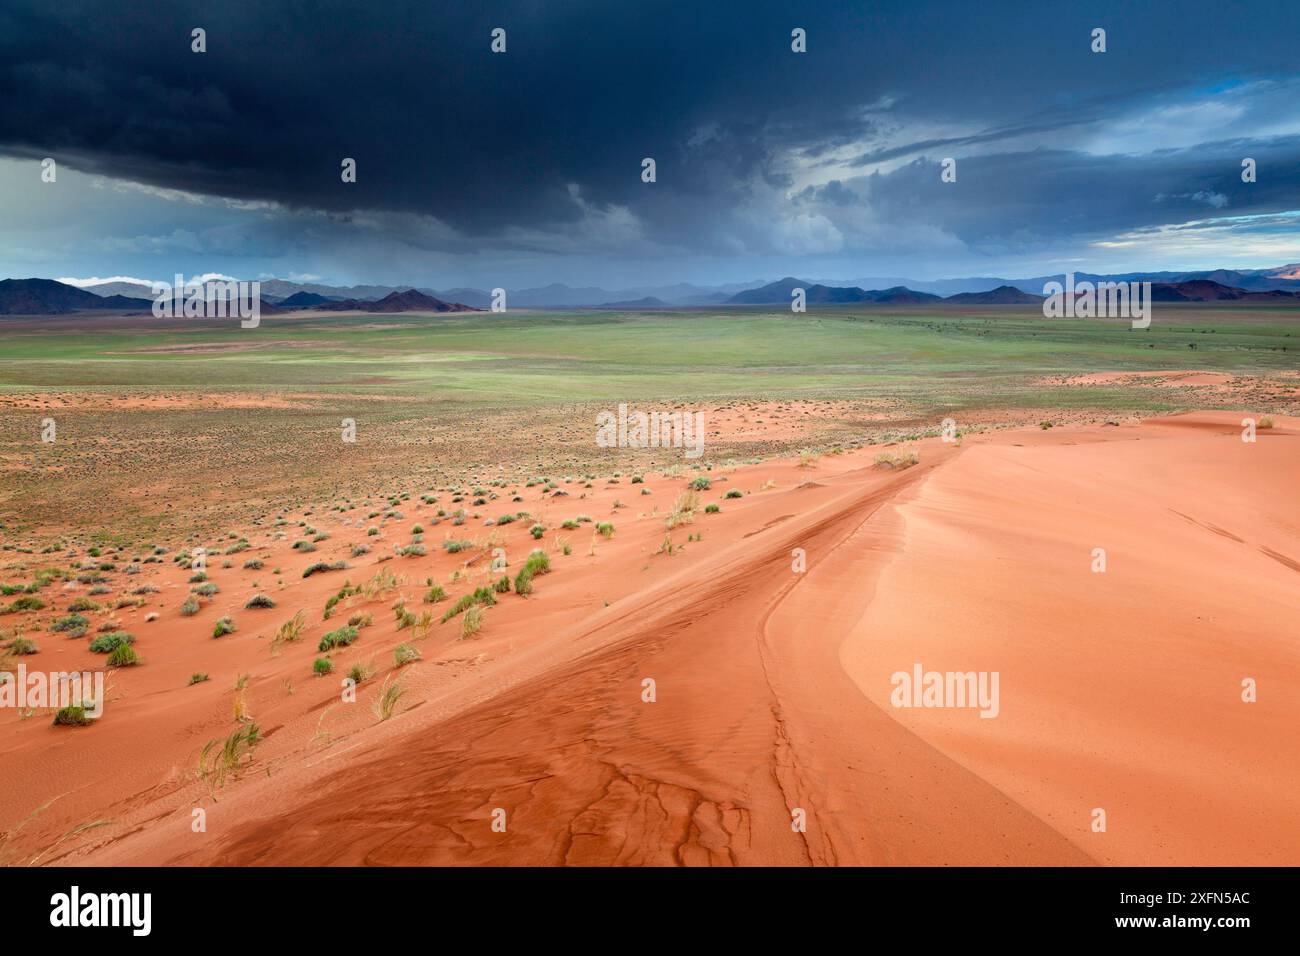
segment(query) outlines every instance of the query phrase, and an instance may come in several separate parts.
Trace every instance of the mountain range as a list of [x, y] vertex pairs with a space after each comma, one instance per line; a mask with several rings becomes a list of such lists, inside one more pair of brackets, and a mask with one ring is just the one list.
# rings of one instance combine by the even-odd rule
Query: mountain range
[[[915, 294], [915, 304], [937, 301], [923, 296], [947, 297], [965, 293], [988, 293], [1005, 286], [1038, 296], [1048, 281], [1064, 282], [1063, 273], [1026, 278], [978, 277], [932, 280], [891, 277], [832, 278], [816, 277], [772, 281], [767, 279], [707, 286], [687, 283], [619, 288], [577, 287], [556, 283], [540, 287], [506, 289], [508, 308], [631, 308], [630, 303], [645, 303], [639, 308], [664, 308], [734, 304], [789, 303], [789, 293], [762, 302], [751, 295], [738, 300], [741, 295], [789, 281], [809, 290], [819, 286], [829, 289], [859, 289], [874, 295], [862, 300], [835, 297], [844, 294], [827, 292], [831, 299], [810, 301], [880, 302], [888, 304], [906, 304], [906, 293]], [[468, 287], [452, 287], [369, 285], [343, 286], [262, 279], [263, 299], [291, 308], [315, 304], [319, 301], [281, 302], [300, 292], [330, 300], [377, 301], [390, 294], [411, 289], [446, 302], [487, 310], [491, 303], [491, 290]], [[1300, 263], [1264, 269], [1242, 270], [1219, 269], [1199, 271], [1103, 274], [1075, 273], [1076, 281], [1147, 281], [1169, 285], [1204, 280], [1245, 291], [1300, 291]], [[152, 298], [148, 285], [119, 282], [82, 286], [95, 294]]]
[[[938, 306], [943, 305], [1029, 305], [1042, 302], [1041, 290], [1047, 282], [1064, 282], [1064, 274], [1019, 280], [980, 278], [928, 281], [897, 279], [841, 281], [785, 277], [776, 281], [732, 284], [709, 287], [688, 284], [615, 290], [559, 285], [505, 291], [508, 308], [575, 308], [647, 310], [708, 306], [790, 305], [792, 289], [803, 288], [808, 305]], [[269, 279], [261, 281], [263, 314], [287, 311], [363, 311], [377, 313], [425, 312], [450, 313], [489, 309], [493, 293], [473, 288], [433, 289], [377, 285], [337, 286]], [[1268, 269], [1109, 274], [1075, 273], [1075, 282], [1151, 281], [1153, 300], [1164, 302], [1300, 302], [1300, 263]], [[75, 285], [50, 279], [9, 279], [0, 281], [0, 314], [63, 314], [87, 310], [151, 310], [153, 298], [149, 283], [121, 281]]]

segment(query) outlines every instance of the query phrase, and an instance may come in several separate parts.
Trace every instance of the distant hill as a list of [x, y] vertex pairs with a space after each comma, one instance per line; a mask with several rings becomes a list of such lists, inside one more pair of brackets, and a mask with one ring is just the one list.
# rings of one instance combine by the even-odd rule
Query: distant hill
[[102, 297], [117, 295], [125, 296], [131, 298], [146, 298], [152, 300], [153, 294], [153, 288], [151, 284], [131, 281], [118, 281], [77, 286], [86, 291]]
[[1040, 304], [1045, 300], [1043, 296], [1031, 294], [1009, 285], [1003, 285], [987, 292], [969, 293], [961, 293], [950, 296], [942, 301], [947, 304], [974, 305], [1031, 304]]
[[888, 289], [865, 292], [865, 301], [869, 301], [882, 304], [927, 304], [942, 301], [942, 296], [917, 291], [901, 286], [896, 286]]
[[435, 312], [462, 312], [479, 311], [463, 304], [446, 302], [412, 289], [402, 292], [393, 292], [378, 301], [348, 299], [318, 304], [315, 308], [322, 311], [360, 311], [376, 313], [398, 313], [412, 311]]
[[792, 277], [786, 277], [769, 284], [736, 293], [726, 300], [728, 304], [772, 304], [777, 303], [788, 304], [791, 300], [791, 294], [794, 288], [802, 288], [806, 290], [815, 284]]
[[299, 291], [278, 302], [278, 306], [282, 309], [305, 308], [318, 306], [335, 300], [320, 294], [303, 291]]
[[915, 291], [902, 286], [881, 290], [867, 290], [857, 287], [841, 287], [808, 282], [792, 277], [787, 277], [770, 284], [737, 293], [726, 301], [731, 304], [789, 304], [794, 288], [804, 288], [806, 302], [810, 304], [845, 304], [862, 303], [885, 304], [927, 304], [942, 301], [940, 296]]
[[49, 315], [66, 314], [88, 310], [151, 310], [152, 300], [132, 298], [117, 295], [105, 297], [53, 280], [34, 279], [8, 279], [0, 281], [0, 314], [23, 315]]
[[1152, 301], [1169, 302], [1245, 301], [1258, 302], [1294, 302], [1300, 299], [1300, 293], [1281, 290], [1251, 291], [1236, 287], [1227, 286], [1207, 279], [1198, 279], [1189, 281], [1172, 283], [1153, 283], [1151, 293]]

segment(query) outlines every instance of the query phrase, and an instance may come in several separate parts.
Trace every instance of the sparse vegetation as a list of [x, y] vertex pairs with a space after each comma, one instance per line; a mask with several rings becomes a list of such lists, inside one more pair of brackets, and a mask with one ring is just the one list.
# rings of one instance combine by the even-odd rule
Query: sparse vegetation
[[373, 706], [374, 712], [381, 722], [391, 718], [397, 704], [405, 692], [398, 681], [391, 674], [381, 686]]
[[693, 490], [688, 490], [680, 493], [676, 499], [672, 510], [666, 520], [667, 528], [672, 529], [693, 521], [694, 515], [699, 506], [699, 494]]
[[353, 643], [359, 636], [358, 628], [346, 625], [322, 636], [318, 646], [318, 651], [325, 652], [338, 647], [344, 647]]
[[464, 595], [444, 613], [441, 619], [442, 623], [476, 605], [491, 606], [497, 604], [493, 589], [486, 587], [479, 587], [474, 591]]
[[533, 592], [533, 578], [538, 575], [549, 573], [550, 569], [549, 556], [543, 551], [534, 551], [530, 555], [521, 569], [516, 576], [514, 584], [515, 592], [523, 597]]
[[15, 599], [13, 602], [0, 608], [0, 614], [4, 614], [43, 610], [46, 606], [44, 601], [37, 597], [33, 596], [24, 596]]
[[133, 647], [128, 643], [123, 643], [115, 647], [108, 656], [107, 666], [116, 668], [137, 665], [140, 659]]
[[273, 637], [271, 644], [272, 652], [275, 653], [282, 645], [295, 642], [299, 639], [305, 626], [305, 616], [303, 610], [296, 611], [294, 616], [280, 626]]
[[59, 709], [54, 717], [53, 724], [57, 726], [89, 726], [93, 719], [87, 716], [85, 707], [81, 705], [70, 705]]
[[116, 631], [103, 634], [93, 639], [89, 645], [89, 650], [94, 653], [110, 654], [121, 646], [126, 646], [134, 643], [134, 636], [126, 632]]
[[55, 620], [51, 626], [51, 631], [65, 633], [73, 637], [84, 636], [89, 627], [90, 622], [88, 618], [78, 614], [72, 614]]
[[910, 467], [919, 463], [919, 456], [914, 452], [892, 454], [885, 451], [875, 456], [873, 463], [875, 467], [896, 470], [900, 470]]
[[466, 611], [462, 621], [461, 634], [461, 639], [467, 639], [478, 633], [482, 626], [482, 610], [477, 606], [471, 606]]
[[356, 684], [359, 685], [373, 676], [374, 671], [373, 666], [368, 663], [356, 663], [348, 671], [346, 676]]

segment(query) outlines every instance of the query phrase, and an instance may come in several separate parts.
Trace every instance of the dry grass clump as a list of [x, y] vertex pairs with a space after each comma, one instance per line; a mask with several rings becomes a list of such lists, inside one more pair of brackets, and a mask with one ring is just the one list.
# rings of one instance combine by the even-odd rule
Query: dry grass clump
[[919, 457], [917, 453], [911, 452], [894, 454], [883, 452], [876, 456], [873, 463], [875, 467], [896, 470], [900, 470], [910, 467], [919, 463]]
[[672, 510], [666, 520], [667, 527], [671, 529], [692, 522], [695, 514], [699, 507], [699, 494], [693, 490], [682, 491], [677, 497]]
[[477, 633], [482, 628], [483, 612], [479, 606], [473, 605], [466, 610], [462, 622], [461, 635], [461, 639], [468, 639]]
[[374, 713], [382, 723], [391, 717], [398, 702], [405, 692], [400, 683], [390, 675], [381, 686], [373, 706]]
[[240, 761], [246, 756], [251, 760], [253, 747], [260, 741], [260, 729], [256, 723], [251, 723], [232, 732], [218, 748], [219, 741], [215, 739], [208, 741], [202, 749], [199, 760], [198, 772], [200, 779], [207, 783], [210, 791], [223, 787], [227, 777], [237, 772]]

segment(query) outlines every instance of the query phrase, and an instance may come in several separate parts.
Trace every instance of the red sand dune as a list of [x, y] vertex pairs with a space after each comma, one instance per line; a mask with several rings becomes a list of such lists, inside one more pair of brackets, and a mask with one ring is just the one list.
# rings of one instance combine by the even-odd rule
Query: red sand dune
[[[129, 624], [145, 665], [116, 673], [104, 718], [86, 731], [22, 721], [0, 747], [5, 862], [93, 864], [1138, 864], [1297, 864], [1300, 860], [1300, 790], [1296, 785], [1300, 610], [1300, 421], [1280, 418], [1251, 445], [1240, 441], [1240, 414], [1212, 413], [1126, 426], [1003, 431], [917, 445], [922, 463], [900, 472], [872, 466], [877, 449], [820, 459], [811, 469], [783, 461], [736, 469], [701, 497], [712, 502], [733, 486], [747, 493], [671, 534], [681, 553], [659, 555], [664, 511], [689, 477], [646, 476], [652, 497], [625, 484], [547, 503], [548, 525], [584, 511], [619, 528], [588, 555], [584, 528], [527, 600], [510, 594], [486, 613], [482, 635], [462, 642], [451, 622], [420, 644], [425, 660], [400, 672], [408, 692], [391, 721], [379, 723], [369, 707], [399, 641], [387, 600], [350, 606], [374, 612], [375, 624], [338, 662], [373, 658], [382, 666], [354, 704], [338, 703], [338, 679], [307, 676], [323, 623], [273, 658], [267, 635], [300, 605], [314, 623], [341, 574], [297, 580], [307, 560], [279, 542], [257, 549], [290, 580], [273, 611], [240, 611], [261, 572], [219, 571], [223, 592], [193, 620], [176, 616], [185, 575], [167, 570], [161, 621]], [[893, 708], [890, 676], [919, 662], [928, 670], [998, 672], [1001, 704], [994, 720], [969, 709]], [[212, 796], [194, 773], [201, 744], [233, 729], [230, 686], [236, 673], [250, 673], [249, 709], [268, 735], [237, 780]], [[441, 581], [457, 560], [444, 554], [385, 564], [408, 575], [411, 607], [427, 574]], [[43, 638], [41, 667], [91, 664], [82, 643]], [[214, 642], [212, 620], [234, 611], [241, 631]], [[341, 549], [361, 534], [312, 518]], [[533, 542], [510, 525], [507, 546], [517, 563]], [[1244, 677], [1258, 681], [1258, 703], [1241, 701]], [[210, 670], [211, 683], [184, 687], [191, 670]], [[1091, 832], [1093, 808], [1106, 810], [1107, 832]], [[206, 810], [207, 832], [192, 832], [192, 808]], [[1092, 572], [1093, 548], [1106, 549], [1106, 573]], [[806, 551], [807, 572], [792, 571], [794, 549]], [[655, 680], [656, 701], [643, 702], [643, 679]], [[506, 832], [492, 830], [494, 809], [506, 811]], [[790, 826], [795, 809], [806, 814], [806, 833]]]

